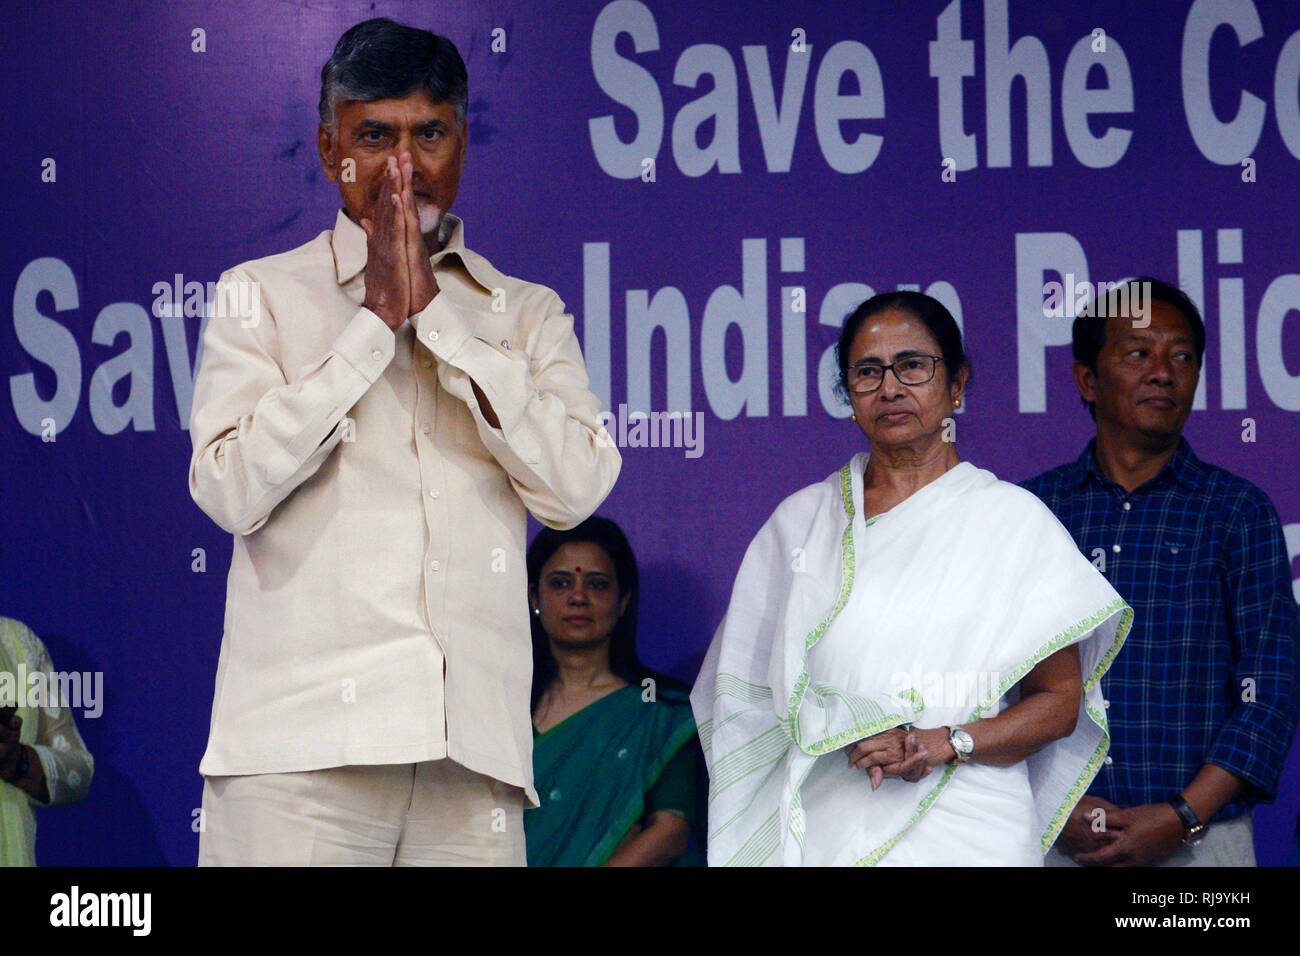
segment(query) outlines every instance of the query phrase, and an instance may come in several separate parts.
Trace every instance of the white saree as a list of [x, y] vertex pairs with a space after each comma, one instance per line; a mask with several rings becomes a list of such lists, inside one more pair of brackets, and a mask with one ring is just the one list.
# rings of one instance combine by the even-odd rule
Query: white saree
[[[749, 545], [728, 605], [691, 696], [710, 775], [709, 865], [1037, 865], [1101, 765], [1110, 741], [1099, 683], [1126, 636], [1133, 612], [1078, 549], [1067, 531], [1034, 495], [964, 462], [869, 523], [861, 518], [865, 452], [823, 481], [785, 499]], [[989, 717], [1016, 701], [1018, 681], [1047, 655], [1078, 643], [1084, 681], [1075, 731], [1011, 768], [972, 763], [938, 768], [917, 784], [889, 778], [874, 792], [865, 773], [850, 768], [843, 750], [849, 743], [906, 723], [935, 728]]]

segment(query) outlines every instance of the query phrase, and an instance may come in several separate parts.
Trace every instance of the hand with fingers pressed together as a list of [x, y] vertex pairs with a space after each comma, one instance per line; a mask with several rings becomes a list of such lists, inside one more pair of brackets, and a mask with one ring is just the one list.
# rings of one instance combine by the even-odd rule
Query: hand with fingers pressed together
[[367, 236], [367, 257], [365, 269], [365, 299], [363, 305], [377, 315], [394, 331], [403, 324], [410, 314], [410, 285], [406, 230], [407, 220], [403, 205], [400, 169], [396, 158], [390, 157], [379, 185], [379, 193], [371, 217], [361, 218], [360, 223]]
[[850, 766], [866, 771], [873, 790], [879, 788], [885, 778], [897, 778], [909, 782], [917, 782], [930, 774], [934, 767], [943, 761], [943, 751], [930, 736], [935, 732], [914, 729], [909, 726], [891, 729], [855, 742], [846, 748]]
[[405, 150], [387, 159], [372, 217], [364, 217], [359, 221], [368, 238], [368, 253], [365, 276], [366, 294], [364, 305], [381, 317], [390, 328], [397, 329], [411, 316], [425, 309], [439, 291], [428, 253], [425, 236], [427, 232], [436, 234], [443, 212], [435, 206], [418, 209], [413, 184], [413, 162]]

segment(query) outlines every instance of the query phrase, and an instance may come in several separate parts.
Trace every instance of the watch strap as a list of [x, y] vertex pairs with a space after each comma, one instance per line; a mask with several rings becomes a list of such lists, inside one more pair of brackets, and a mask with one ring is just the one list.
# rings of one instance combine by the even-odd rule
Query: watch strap
[[1169, 805], [1174, 809], [1187, 832], [1184, 842], [1190, 845], [1195, 845], [1203, 837], [1206, 826], [1187, 802], [1180, 794], [1176, 794], [1168, 800]]

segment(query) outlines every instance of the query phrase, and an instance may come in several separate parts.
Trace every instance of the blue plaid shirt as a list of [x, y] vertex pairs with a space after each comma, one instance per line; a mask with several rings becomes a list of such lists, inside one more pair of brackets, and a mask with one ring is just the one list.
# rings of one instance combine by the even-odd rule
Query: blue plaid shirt
[[1112, 738], [1109, 754], [1089, 792], [1123, 807], [1164, 801], [1187, 786], [1206, 762], [1222, 768], [1249, 784], [1241, 796], [1225, 805], [1212, 819], [1228, 820], [1273, 797], [1300, 711], [1300, 624], [1281, 523], [1267, 495], [1247, 481], [1197, 458], [1184, 438], [1173, 457], [1156, 477], [1130, 493], [1104, 476], [1095, 459], [1093, 441], [1076, 461], [1021, 483], [1045, 503], [1071, 533], [1079, 547], [1134, 609], [1134, 623], [1126, 642], [1102, 682]]

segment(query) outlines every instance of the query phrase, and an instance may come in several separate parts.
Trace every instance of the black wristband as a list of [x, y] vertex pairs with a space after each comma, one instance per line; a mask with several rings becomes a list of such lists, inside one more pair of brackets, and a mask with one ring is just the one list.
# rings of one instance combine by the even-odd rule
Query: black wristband
[[1168, 801], [1179, 817], [1185, 829], [1190, 833], [1203, 825], [1195, 812], [1180, 794], [1171, 797]]
[[16, 772], [10, 776], [0, 778], [3, 782], [11, 784], [16, 784], [27, 776], [30, 769], [30, 764], [29, 749], [24, 745], [20, 745], [20, 756], [16, 766]]

